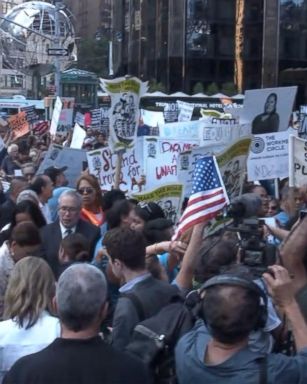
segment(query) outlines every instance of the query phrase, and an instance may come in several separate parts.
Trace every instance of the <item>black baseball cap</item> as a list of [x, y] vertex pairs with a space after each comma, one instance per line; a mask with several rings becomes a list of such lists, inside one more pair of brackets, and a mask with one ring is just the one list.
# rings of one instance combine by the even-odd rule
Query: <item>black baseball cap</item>
[[57, 182], [56, 181], [56, 177], [65, 171], [69, 167], [65, 166], [60, 168], [52, 166], [46, 168], [44, 172], [45, 175], [49, 176], [53, 183]]

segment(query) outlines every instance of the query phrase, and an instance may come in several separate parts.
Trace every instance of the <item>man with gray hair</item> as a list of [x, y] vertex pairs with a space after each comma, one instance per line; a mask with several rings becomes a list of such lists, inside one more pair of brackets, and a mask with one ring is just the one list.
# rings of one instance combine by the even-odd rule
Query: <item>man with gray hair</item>
[[[3, 160], [1, 165], [1, 169], [5, 175], [11, 175], [11, 176], [15, 174], [15, 170], [19, 170], [21, 169], [21, 165], [19, 161], [19, 148], [17, 144], [12, 144], [10, 145], [9, 145], [7, 150], [8, 154], [7, 155]], [[15, 175], [17, 176], [21, 176], [21, 172], [20, 170], [20, 175]]]
[[107, 293], [107, 284], [103, 273], [93, 266], [86, 264], [75, 264], [64, 271], [59, 280], [56, 292], [55, 304], [60, 318], [62, 333], [60, 338], [58, 338], [45, 349], [37, 353], [23, 357], [16, 362], [3, 380], [5, 384], [15, 383], [58, 384], [62, 383], [87, 384], [114, 384], [128, 384], [149, 383], [148, 373], [142, 363], [132, 357], [114, 349], [103, 341], [99, 334], [100, 326], [105, 316], [107, 309], [106, 297]]
[[68, 235], [74, 233], [79, 233], [85, 236], [89, 242], [91, 254], [93, 257], [95, 246], [100, 236], [100, 229], [97, 227], [81, 219], [80, 216], [82, 201], [81, 196], [76, 191], [70, 190], [62, 193], [59, 199], [58, 214], [59, 218], [53, 223], [47, 225], [41, 229], [41, 234], [43, 247], [42, 252], [42, 256], [48, 263], [57, 277], [59, 264], [58, 257], [58, 252], [62, 239]]

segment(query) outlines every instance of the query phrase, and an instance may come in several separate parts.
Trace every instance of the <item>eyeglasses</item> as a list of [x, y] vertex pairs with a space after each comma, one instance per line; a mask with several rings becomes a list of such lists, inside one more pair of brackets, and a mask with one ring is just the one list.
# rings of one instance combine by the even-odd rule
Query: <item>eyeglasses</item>
[[71, 207], [61, 206], [63, 207], [59, 207], [59, 211], [63, 212], [64, 213], [76, 213], [79, 209], [75, 207]]
[[90, 187], [86, 187], [78, 189], [78, 193], [82, 195], [86, 193], [87, 194], [92, 194], [94, 191], [94, 189]]

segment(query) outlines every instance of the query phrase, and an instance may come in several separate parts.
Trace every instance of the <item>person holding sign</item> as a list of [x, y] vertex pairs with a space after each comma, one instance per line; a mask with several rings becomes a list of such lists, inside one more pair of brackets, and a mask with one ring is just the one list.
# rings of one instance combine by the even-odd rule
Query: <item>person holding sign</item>
[[252, 134], [256, 135], [257, 134], [262, 134], [269, 133], [278, 132], [279, 128], [279, 116], [276, 111], [277, 99], [277, 93], [270, 93], [267, 98], [264, 107], [264, 113], [256, 116], [252, 122]]

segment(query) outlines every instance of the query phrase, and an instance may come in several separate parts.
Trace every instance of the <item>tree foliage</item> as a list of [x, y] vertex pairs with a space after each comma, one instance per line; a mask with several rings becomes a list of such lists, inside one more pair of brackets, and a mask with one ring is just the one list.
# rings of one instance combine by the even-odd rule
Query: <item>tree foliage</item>
[[108, 60], [109, 48], [107, 39], [103, 38], [99, 39], [92, 38], [90, 39], [83, 39], [79, 42], [78, 47], [78, 57], [77, 68], [88, 71], [93, 72], [99, 76], [108, 76]]

